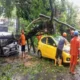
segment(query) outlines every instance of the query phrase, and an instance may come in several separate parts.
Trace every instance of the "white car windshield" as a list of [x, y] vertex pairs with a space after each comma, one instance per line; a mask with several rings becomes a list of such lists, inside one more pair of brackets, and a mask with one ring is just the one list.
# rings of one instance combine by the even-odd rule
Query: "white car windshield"
[[58, 42], [59, 42], [59, 41], [62, 36], [57, 36], [53, 38]]

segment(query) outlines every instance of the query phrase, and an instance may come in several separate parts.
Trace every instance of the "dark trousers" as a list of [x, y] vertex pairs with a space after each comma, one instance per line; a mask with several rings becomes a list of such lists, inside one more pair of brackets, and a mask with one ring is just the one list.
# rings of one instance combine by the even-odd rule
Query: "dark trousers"
[[61, 60], [62, 58], [62, 50], [61, 50], [57, 48], [56, 55], [56, 59], [60, 58]]

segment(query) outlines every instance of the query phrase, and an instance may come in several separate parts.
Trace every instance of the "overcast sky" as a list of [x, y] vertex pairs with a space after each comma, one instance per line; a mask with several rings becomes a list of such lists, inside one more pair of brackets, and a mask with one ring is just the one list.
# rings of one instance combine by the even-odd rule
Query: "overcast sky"
[[80, 0], [69, 0], [69, 1], [74, 3], [74, 5], [75, 5], [79, 7], [80, 7]]

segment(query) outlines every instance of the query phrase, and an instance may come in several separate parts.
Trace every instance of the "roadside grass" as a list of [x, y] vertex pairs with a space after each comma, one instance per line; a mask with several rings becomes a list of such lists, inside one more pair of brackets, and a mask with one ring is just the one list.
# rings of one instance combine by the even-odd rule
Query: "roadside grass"
[[[8, 63], [5, 61], [6, 60], [1, 58], [0, 61], [1, 65], [0, 63], [0, 80], [12, 80], [12, 78], [13, 76], [18, 74], [22, 76], [26, 76], [30, 79], [27, 80], [38, 80], [36, 79], [41, 80], [47, 80], [45, 79], [43, 78], [45, 77], [46, 79], [47, 76], [51, 76], [52, 77], [51, 80], [54, 76], [54, 80], [55, 80], [55, 78], [56, 74], [61, 73], [61, 74], [64, 73], [62, 74], [66, 73], [67, 74], [69, 70], [69, 67], [63, 67], [65, 66], [60, 67], [58, 66], [54, 66], [54, 65], [53, 61], [52, 61], [48, 59], [44, 59], [46, 58], [39, 59], [35, 57], [30, 58], [32, 59], [26, 60], [25, 61], [25, 62], [21, 61], [23, 60], [16, 59], [16, 62], [14, 61], [10, 63]], [[25, 66], [24, 64], [26, 61], [26, 65], [28, 61], [28, 63], [32, 63], [31, 64], [30, 66]], [[4, 62], [6, 63], [1, 63]]]

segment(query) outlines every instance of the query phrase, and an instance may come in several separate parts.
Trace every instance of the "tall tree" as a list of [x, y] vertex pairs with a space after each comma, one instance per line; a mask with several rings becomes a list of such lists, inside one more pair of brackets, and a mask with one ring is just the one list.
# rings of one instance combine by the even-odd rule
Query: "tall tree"
[[12, 0], [0, 0], [1, 4], [3, 5], [4, 9], [5, 16], [10, 17], [11, 17], [11, 13], [13, 9], [13, 4], [14, 4]]
[[[17, 16], [29, 21], [31, 21], [39, 16], [40, 13], [42, 13], [49, 16], [51, 15], [50, 12], [51, 14], [49, 0], [0, 0], [0, 1], [5, 9], [4, 12], [5, 10], [6, 16], [10, 17], [11, 16], [11, 12], [12, 12], [14, 6], [16, 6], [17, 12]], [[76, 11], [75, 13], [76, 9], [75, 10], [74, 6], [71, 5], [68, 1], [64, 0], [53, 0], [52, 4], [53, 4], [54, 13], [55, 15], [54, 16], [58, 18], [60, 20], [70, 24], [74, 26], [75, 26], [75, 23], [74, 23], [76, 19], [75, 20], [76, 16]]]

